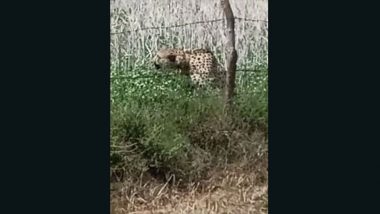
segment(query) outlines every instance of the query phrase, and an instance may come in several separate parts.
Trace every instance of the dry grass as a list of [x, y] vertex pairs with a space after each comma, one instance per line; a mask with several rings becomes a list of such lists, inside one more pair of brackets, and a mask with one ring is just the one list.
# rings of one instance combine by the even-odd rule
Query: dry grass
[[[181, 179], [176, 177], [172, 174], [166, 178], [157, 177], [153, 174], [144, 172], [139, 176], [127, 176], [122, 182], [116, 183], [111, 183], [111, 213], [115, 214], [136, 213], [134, 214], [151, 213], [244, 213], [264, 214], [268, 213], [268, 178], [267, 141], [266, 136], [258, 133], [254, 137], [250, 138], [252, 142], [240, 141], [241, 146], [250, 146], [245, 149], [240, 150], [247, 150], [236, 157], [239, 160], [229, 164], [221, 160], [216, 163], [212, 162], [215, 166], [209, 169], [205, 176], [190, 182]], [[239, 150], [238, 147], [231, 147], [232, 150]]]
[[192, 183], [184, 188], [180, 188], [171, 182], [161, 183], [153, 179], [144, 182], [142, 177], [139, 182], [129, 183], [131, 180], [118, 185], [125, 186], [120, 188], [116, 188], [120, 190], [112, 192], [111, 214], [136, 213], [134, 214], [163, 213], [247, 213], [262, 214], [268, 212], [267, 177], [266, 165], [267, 161], [265, 156], [260, 163], [255, 166], [256, 170], [248, 169], [241, 169], [236, 166], [231, 166], [226, 170], [218, 172], [213, 172], [212, 177], [208, 180]]
[[[139, 65], [144, 65], [146, 61], [150, 58], [152, 53], [163, 46], [172, 47], [176, 47], [196, 48], [208, 46], [216, 53], [219, 53], [218, 58], [223, 61], [224, 46], [225, 42], [223, 34], [225, 30], [224, 25], [222, 20], [214, 22], [206, 22], [210, 20], [222, 19], [223, 15], [220, 4], [220, 0], [190, 0], [186, 1], [180, 0], [165, 0], [161, 1], [145, 0], [137, 1], [115, 0], [111, 5], [111, 32], [122, 32], [118, 34], [111, 34], [111, 54], [112, 62], [116, 64], [120, 62], [128, 62], [127, 68]], [[239, 56], [237, 62], [239, 66], [265, 64], [266, 66], [268, 59], [268, 0], [262, 0], [248, 1], [242, 0], [235, 0], [230, 3], [236, 18], [237, 17], [261, 21], [245, 21], [237, 19], [235, 24], [236, 38], [236, 47]], [[194, 22], [202, 22], [197, 24], [168, 28], [141, 30], [143, 28], [147, 28], [180, 25]]]

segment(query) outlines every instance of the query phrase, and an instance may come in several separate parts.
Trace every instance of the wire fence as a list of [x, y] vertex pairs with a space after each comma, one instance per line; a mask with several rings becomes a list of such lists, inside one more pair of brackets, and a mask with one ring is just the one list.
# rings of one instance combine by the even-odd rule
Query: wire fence
[[[153, 66], [151, 60], [156, 51], [164, 47], [169, 48], [184, 48], [188, 49], [199, 48], [208, 48], [212, 50], [221, 65], [224, 65], [225, 53], [225, 40], [224, 36], [226, 21], [222, 13], [218, 4], [219, 0], [210, 0], [206, 1], [192, 0], [185, 1], [179, 0], [164, 0], [157, 2], [146, 0], [138, 1], [124, 1], [124, 8], [111, 11], [111, 79], [116, 91], [122, 88], [127, 84], [141, 81], [145, 83], [149, 79], [162, 78], [173, 75], [160, 72], [153, 72]], [[266, 0], [246, 1], [242, 4], [238, 4], [240, 0], [236, 0], [233, 4], [235, 15], [235, 26], [236, 42], [235, 46], [238, 53], [236, 84], [241, 86], [247, 84], [251, 87], [258, 84], [263, 84], [258, 82], [251, 83], [257, 77], [263, 77], [262, 81], [267, 81], [267, 73], [261, 74], [262, 68], [267, 68], [268, 56], [268, 26]], [[128, 72], [138, 72], [142, 70], [143, 74], [134, 75]], [[239, 91], [239, 93], [252, 93], [248, 91]], [[152, 72], [146, 72], [141, 69], [152, 70]]]
[[[129, 75], [119, 75], [121, 74], [115, 75], [110, 77], [111, 80], [120, 79], [134, 79], [147, 78], [151, 78], [156, 76], [158, 74], [153, 72], [149, 75], [144, 75], [133, 77], [132, 77]], [[237, 69], [236, 71], [237, 73], [241, 72], [245, 73], [250, 72], [260, 72], [259, 70], [255, 69]], [[160, 73], [159, 76], [164, 77], [170, 77], [173, 75], [169, 74]]]
[[[189, 23], [177, 24], [169, 26], [153, 27], [155, 26], [149, 27], [142, 27], [132, 30], [125, 30], [122, 32], [111, 32], [111, 35], [127, 33], [130, 33], [134, 31], [155, 30], [159, 30], [166, 29], [175, 28], [193, 25], [200, 24], [204, 24], [217, 22], [224, 21], [224, 19], [213, 19], [215, 20], [199, 21]], [[263, 22], [268, 23], [268, 20], [249, 19], [248, 18], [234, 17], [235, 20], [244, 21], [259, 22]]]
[[[151, 2], [147, 0], [142, 0], [141, 4], [125, 1], [125, 3], [136, 6], [134, 9], [115, 10], [111, 16], [111, 66], [128, 70], [133, 70], [146, 64], [152, 57], [155, 52], [163, 47], [170, 48], [184, 48], [188, 49], [199, 48], [208, 48], [212, 50], [221, 64], [224, 64], [225, 55], [224, 51], [225, 41], [224, 35], [225, 29], [225, 18], [214, 18], [217, 17], [222, 17], [217, 7], [205, 8], [203, 12], [199, 4], [209, 4], [213, 1], [203, 3], [195, 0], [184, 3], [184, 2], [173, 0], [168, 1], [169, 7], [162, 2], [163, 8], [150, 9], [146, 9]], [[236, 11], [240, 12], [233, 18], [238, 21], [235, 23], [236, 41], [235, 45], [238, 52], [238, 59], [237, 63], [239, 68], [253, 67], [267, 65], [268, 59], [268, 22], [266, 14], [257, 17], [249, 18], [251, 11], [250, 7], [245, 7], [246, 12], [243, 13], [241, 8]], [[176, 6], [175, 4], [183, 6], [190, 3], [192, 8], [182, 9], [176, 8], [173, 14], [172, 9]], [[195, 12], [195, 14], [184, 18], [189, 11]], [[140, 10], [140, 13], [133, 13], [133, 10]], [[145, 3], [145, 9], [140, 5]], [[195, 5], [190, 2], [195, 1]], [[149, 17], [149, 13], [154, 14]], [[193, 21], [190, 19], [199, 19]], [[210, 14], [214, 14], [213, 18]]]

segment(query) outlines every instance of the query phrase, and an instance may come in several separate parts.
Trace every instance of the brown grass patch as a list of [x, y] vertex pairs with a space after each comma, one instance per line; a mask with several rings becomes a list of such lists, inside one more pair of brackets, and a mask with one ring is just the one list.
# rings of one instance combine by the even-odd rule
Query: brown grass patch
[[211, 172], [208, 180], [190, 183], [185, 187], [180, 187], [179, 181], [176, 181], [174, 176], [164, 183], [151, 177], [142, 176], [137, 180], [127, 180], [122, 183], [111, 185], [114, 190], [111, 193], [111, 214], [116, 214], [133, 213], [137, 214], [150, 213], [255, 213], [260, 214], [268, 212], [268, 193], [267, 154], [265, 154], [260, 161], [256, 162], [254, 166], [250, 166], [240, 167], [236, 165], [230, 166], [227, 169]]

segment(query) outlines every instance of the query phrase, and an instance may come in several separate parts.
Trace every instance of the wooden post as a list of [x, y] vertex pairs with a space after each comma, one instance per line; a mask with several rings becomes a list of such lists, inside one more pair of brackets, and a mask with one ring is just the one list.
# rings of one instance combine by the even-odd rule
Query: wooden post
[[225, 47], [226, 55], [226, 79], [225, 96], [225, 100], [226, 108], [231, 102], [232, 98], [234, 94], [235, 85], [236, 67], [237, 57], [237, 52], [235, 48], [235, 30], [234, 32], [235, 25], [235, 21], [233, 13], [230, 5], [229, 0], [221, 0], [221, 2], [226, 20], [227, 25], [225, 37], [226, 41], [226, 49]]

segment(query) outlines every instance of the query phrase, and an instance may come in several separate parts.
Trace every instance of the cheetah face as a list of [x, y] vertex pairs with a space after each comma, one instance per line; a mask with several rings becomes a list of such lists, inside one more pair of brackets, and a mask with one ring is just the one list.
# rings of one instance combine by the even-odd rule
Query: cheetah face
[[176, 68], [177, 66], [175, 59], [177, 57], [174, 55], [165, 55], [165, 56], [157, 54], [154, 58], [153, 61], [154, 67], [157, 69], [161, 69], [162, 67], [167, 68]]
[[175, 69], [180, 68], [182, 62], [184, 58], [184, 57], [172, 50], [166, 49], [161, 49], [153, 58], [153, 64], [156, 69], [167, 68], [171, 69]]

